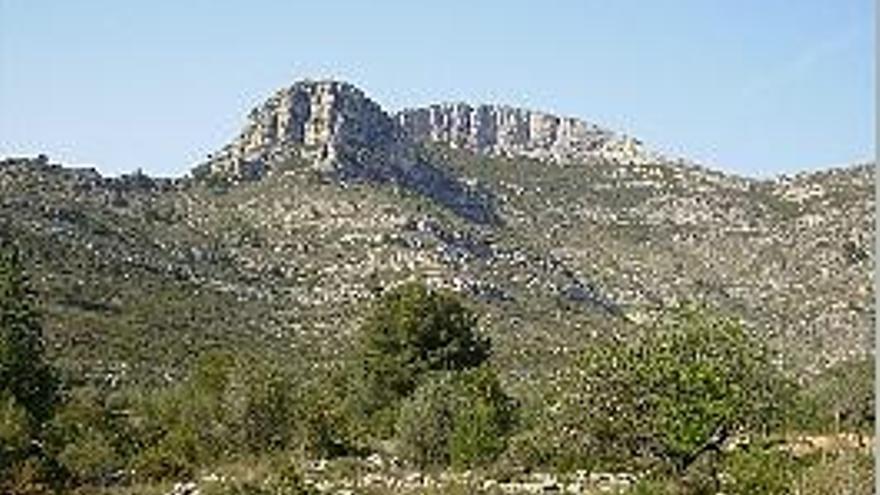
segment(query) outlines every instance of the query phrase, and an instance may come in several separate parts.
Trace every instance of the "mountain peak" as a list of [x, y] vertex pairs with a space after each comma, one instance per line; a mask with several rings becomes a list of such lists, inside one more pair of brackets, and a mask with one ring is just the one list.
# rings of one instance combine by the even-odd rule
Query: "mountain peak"
[[456, 103], [444, 103], [403, 110], [392, 116], [352, 83], [329, 79], [317, 80], [303, 79], [278, 91], [251, 111], [241, 134], [203, 165], [209, 172], [246, 179], [260, 178], [274, 165], [295, 157], [304, 159], [318, 169], [356, 169], [359, 174], [387, 176], [390, 171], [410, 168], [414, 162], [414, 145], [421, 142], [436, 142], [477, 153], [499, 156], [520, 156], [558, 163], [589, 163], [601, 161], [623, 164], [637, 164], [666, 161], [662, 156], [644, 150], [641, 141], [571, 117], [561, 117], [547, 113], [504, 105]]
[[278, 91], [250, 112], [246, 123], [240, 135], [218, 153], [210, 156], [206, 165], [211, 172], [249, 179], [262, 177], [272, 165], [294, 157], [304, 158], [318, 168], [332, 168], [340, 165], [370, 167], [392, 164], [398, 165], [405, 161], [402, 134], [393, 119], [362, 91], [350, 83], [333, 80], [302, 80]]

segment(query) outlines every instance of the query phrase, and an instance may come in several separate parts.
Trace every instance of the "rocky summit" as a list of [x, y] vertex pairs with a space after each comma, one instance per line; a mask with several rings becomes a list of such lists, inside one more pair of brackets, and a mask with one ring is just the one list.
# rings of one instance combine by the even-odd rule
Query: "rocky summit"
[[374, 176], [396, 175], [418, 163], [416, 148], [419, 143], [431, 142], [486, 155], [530, 158], [561, 163], [603, 160], [627, 164], [641, 164], [662, 159], [661, 155], [644, 150], [640, 141], [574, 118], [560, 117], [545, 113], [497, 105], [439, 104], [422, 108], [406, 109], [391, 115], [351, 84], [337, 81], [301, 81], [277, 92], [248, 115], [247, 122], [239, 136], [217, 153], [211, 155], [202, 168], [212, 173], [245, 179], [259, 179], [275, 164], [295, 158], [304, 159], [317, 169], [329, 170], [337, 168]]
[[248, 114], [242, 133], [184, 178], [156, 179], [140, 173], [112, 178], [51, 163], [45, 157], [6, 159], [0, 165], [0, 229], [24, 244], [37, 290], [44, 295], [48, 348], [65, 368], [97, 381], [165, 380], [179, 373], [179, 366], [191, 353], [220, 344], [282, 355], [293, 349], [319, 367], [348, 347], [362, 307], [381, 289], [415, 277], [462, 293], [480, 310], [482, 330], [493, 338], [496, 360], [510, 383], [524, 385], [554, 372], [599, 334], [631, 332], [633, 323], [652, 319], [657, 310], [684, 301], [703, 302], [744, 321], [752, 332], [773, 347], [789, 370], [808, 376], [834, 363], [867, 355], [871, 348], [873, 163], [765, 180], [734, 176], [652, 152], [638, 140], [576, 119], [498, 105], [440, 104], [389, 113], [352, 84], [335, 81], [300, 81], [278, 91]]
[[360, 90], [350, 84], [334, 81], [303, 81], [277, 92], [249, 114], [247, 123], [239, 136], [231, 143], [210, 157], [206, 167], [213, 173], [252, 179], [261, 178], [273, 163], [283, 162], [294, 157], [306, 159], [318, 168], [331, 168], [337, 165], [368, 168], [405, 168], [414, 161], [400, 131], [394, 120]]

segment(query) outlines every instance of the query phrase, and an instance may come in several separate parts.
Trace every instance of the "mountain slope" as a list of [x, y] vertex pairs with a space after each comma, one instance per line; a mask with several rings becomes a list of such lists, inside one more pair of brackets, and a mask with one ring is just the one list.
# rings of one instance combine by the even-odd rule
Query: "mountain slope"
[[42, 159], [5, 160], [0, 165], [0, 228], [26, 246], [36, 285], [47, 301], [45, 312], [54, 356], [73, 374], [96, 380], [172, 380], [192, 353], [218, 345], [295, 360], [303, 366], [322, 366], [345, 351], [363, 305], [380, 289], [414, 276], [467, 293], [484, 316], [481, 328], [496, 341], [497, 359], [512, 380], [549, 373], [599, 332], [628, 332], [631, 322], [649, 318], [656, 308], [682, 300], [704, 300], [746, 320], [754, 331], [781, 350], [792, 371], [811, 372], [831, 363], [870, 352], [872, 164], [779, 180], [761, 181], [730, 176], [650, 153], [637, 141], [580, 121], [502, 106], [438, 105], [391, 115], [352, 85], [331, 81], [302, 81], [280, 91], [251, 113], [242, 134], [183, 179], [154, 179], [140, 175], [106, 179], [91, 171], [60, 168]]

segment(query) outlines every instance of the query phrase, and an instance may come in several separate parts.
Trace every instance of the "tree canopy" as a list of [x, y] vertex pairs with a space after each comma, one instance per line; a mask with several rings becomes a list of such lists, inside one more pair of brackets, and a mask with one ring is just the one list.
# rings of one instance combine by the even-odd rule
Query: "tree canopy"
[[57, 400], [57, 381], [52, 369], [45, 360], [43, 334], [37, 310], [36, 297], [29, 284], [18, 251], [14, 245], [0, 241], [0, 473], [26, 458], [40, 454], [40, 438], [42, 425], [52, 416]]
[[570, 379], [560, 410], [563, 429], [574, 438], [582, 454], [593, 459], [614, 463], [630, 462], [635, 459], [661, 464], [680, 474], [706, 451], [718, 451], [724, 442], [733, 436], [751, 432], [764, 432], [775, 426], [782, 416], [786, 382], [777, 371], [764, 347], [749, 337], [741, 325], [735, 321], [717, 316], [703, 308], [687, 306], [675, 309], [657, 324], [643, 329], [639, 335], [620, 340], [612, 338], [592, 346], [585, 352]]
[[477, 317], [453, 294], [444, 290], [434, 290], [420, 283], [411, 282], [396, 287], [388, 291], [377, 300], [362, 325], [355, 365], [361, 377], [357, 386], [363, 408], [369, 413], [382, 409], [409, 395], [415, 390], [425, 373], [431, 371], [458, 371], [478, 366], [488, 358], [490, 349], [489, 342], [475, 333]]

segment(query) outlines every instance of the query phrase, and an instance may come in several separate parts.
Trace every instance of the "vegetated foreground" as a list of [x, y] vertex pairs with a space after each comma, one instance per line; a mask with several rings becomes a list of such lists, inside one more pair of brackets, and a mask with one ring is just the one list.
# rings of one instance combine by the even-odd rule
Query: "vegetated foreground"
[[871, 356], [870, 227], [872, 165], [769, 181], [734, 178], [648, 152], [637, 141], [576, 120], [506, 107], [438, 105], [389, 115], [357, 89], [338, 82], [303, 82], [283, 89], [252, 113], [241, 137], [183, 179], [153, 179], [140, 173], [107, 180], [91, 170], [61, 168], [42, 157], [0, 163], [0, 420], [0, 491], [15, 493], [73, 492], [84, 493], [527, 493], [536, 491], [658, 493], [869, 493], [872, 483], [873, 361]]
[[598, 339], [552, 382], [539, 388], [532, 397], [512, 398], [499, 379], [489, 340], [477, 333], [477, 317], [454, 293], [411, 282], [383, 293], [365, 316], [352, 351], [337, 367], [320, 374], [302, 375], [283, 365], [223, 350], [201, 354], [185, 379], [172, 385], [147, 389], [65, 385], [45, 359], [35, 301], [15, 250], [5, 245], [0, 258], [2, 335], [2, 487], [9, 493], [85, 492], [161, 493], [178, 480], [169, 493], [526, 493], [538, 491], [657, 493], [868, 493], [873, 485], [869, 434], [874, 418], [870, 363], [836, 368], [816, 382], [826, 388], [799, 387], [784, 374], [763, 345], [748, 337], [740, 324], [698, 307], [678, 307], [623, 339], [610, 335]]

